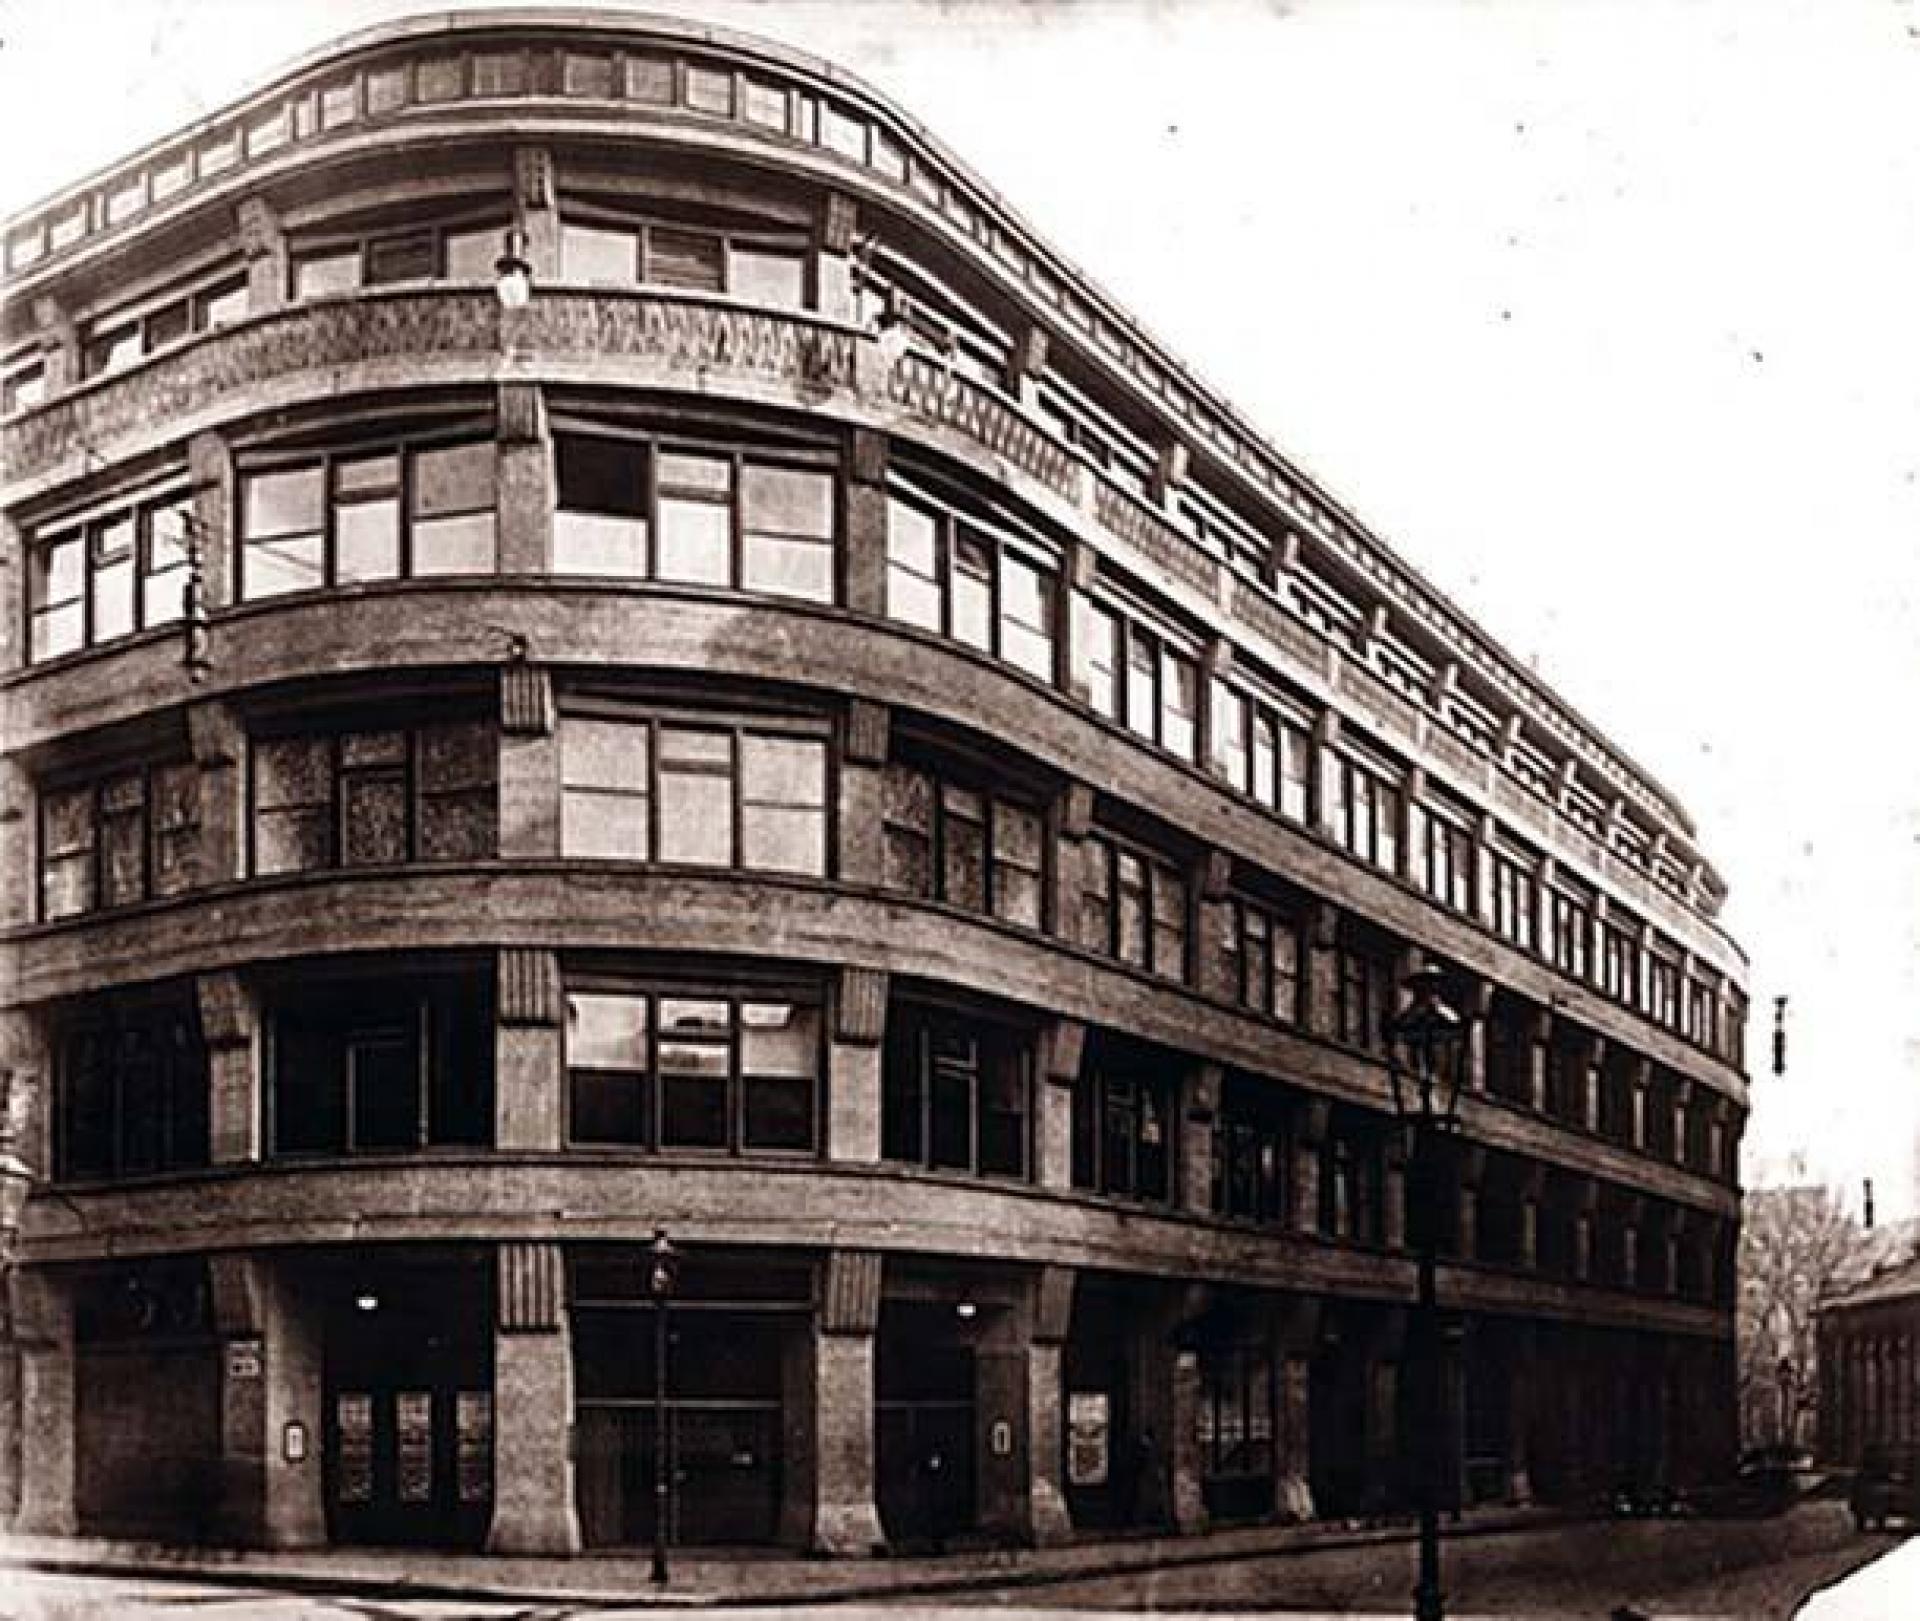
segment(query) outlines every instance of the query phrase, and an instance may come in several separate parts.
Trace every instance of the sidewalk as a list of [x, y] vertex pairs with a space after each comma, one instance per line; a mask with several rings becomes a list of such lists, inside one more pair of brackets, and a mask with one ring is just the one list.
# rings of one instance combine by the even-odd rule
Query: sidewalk
[[1815, 1594], [1798, 1612], [1795, 1621], [1899, 1621], [1920, 1615], [1920, 1534], [1903, 1540], [1869, 1564], [1834, 1585]]
[[[791, 1607], [869, 1599], [934, 1598], [978, 1589], [1035, 1586], [1064, 1579], [1114, 1575], [1337, 1547], [1361, 1547], [1413, 1540], [1411, 1521], [1380, 1526], [1339, 1523], [1229, 1529], [1195, 1536], [1108, 1537], [1041, 1549], [997, 1548], [867, 1559], [819, 1559], [754, 1550], [729, 1553], [675, 1551], [666, 1588], [652, 1587], [645, 1550], [570, 1558], [505, 1558], [437, 1551], [367, 1549], [271, 1550], [195, 1548], [95, 1538], [0, 1535], [0, 1565], [80, 1573], [160, 1576], [326, 1593], [375, 1589], [417, 1597], [681, 1607], [736, 1605]], [[1448, 1539], [1563, 1524], [1570, 1517], [1553, 1509], [1472, 1510], [1447, 1526]]]

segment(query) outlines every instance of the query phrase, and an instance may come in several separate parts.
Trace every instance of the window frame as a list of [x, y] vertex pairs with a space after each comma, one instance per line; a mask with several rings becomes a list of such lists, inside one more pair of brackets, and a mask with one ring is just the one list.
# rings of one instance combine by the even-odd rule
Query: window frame
[[[185, 755], [172, 755], [75, 777], [55, 777], [35, 785], [35, 916], [43, 923], [65, 922], [171, 899], [193, 888], [198, 875], [192, 869], [200, 820], [198, 767]], [[86, 848], [89, 904], [56, 913], [49, 905], [49, 800], [84, 793], [88, 797], [87, 822], [91, 842]], [[129, 900], [107, 900], [108, 815], [103, 799], [108, 785], [132, 775], [141, 779], [142, 795], [139, 810], [141, 863], [139, 893]], [[189, 784], [190, 818], [174, 827], [162, 823], [159, 812], [167, 802], [160, 781], [168, 773], [182, 773]], [[156, 888], [156, 875], [162, 870], [161, 845], [170, 836], [186, 840], [188, 876], [175, 888]]]
[[[570, 1154], [642, 1154], [721, 1159], [815, 1160], [826, 1152], [829, 1040], [825, 999], [818, 988], [790, 981], [698, 980], [659, 976], [624, 976], [602, 973], [575, 973], [565, 976], [562, 1067], [566, 1078], [563, 1114], [563, 1148]], [[791, 1079], [751, 1074], [745, 1068], [747, 1029], [744, 1007], [778, 1003], [811, 1016], [814, 1025], [808, 1103], [809, 1144], [805, 1147], [757, 1146], [748, 1143], [748, 1087], [757, 1079]], [[662, 1042], [695, 1042], [697, 1037], [663, 1030], [659, 1008], [669, 1002], [725, 1003], [729, 1011], [725, 1040], [726, 1066], [723, 1082], [724, 1146], [666, 1142], [666, 1073], [660, 1065]], [[615, 1070], [574, 1065], [571, 1052], [572, 1000], [576, 996], [618, 997], [646, 1005], [645, 1066], [639, 1070]], [[639, 1139], [585, 1138], [576, 1135], [575, 1075], [618, 1075], [635, 1077], [641, 1089]], [[699, 1043], [715, 1049], [723, 1044], [710, 1039]]]
[[[895, 1000], [889, 1004], [881, 1086], [881, 1155], [884, 1163], [929, 1172], [1011, 1184], [1031, 1184], [1038, 1174], [1038, 1062], [1034, 1032], [1029, 1027], [974, 1009], [918, 998]], [[937, 1157], [936, 1113], [941, 1061], [935, 1047], [942, 1038], [963, 1040], [973, 1048], [966, 1072], [968, 1141], [965, 1164]], [[1021, 1103], [1018, 1142], [1021, 1163], [1018, 1169], [987, 1168], [983, 1162], [987, 1092], [995, 1065], [1011, 1065]], [[900, 1118], [889, 1106], [904, 1090], [911, 1090], [915, 1118], [909, 1122], [917, 1151], [911, 1156], [893, 1152], [897, 1135], [888, 1122]], [[898, 1085], [897, 1053], [911, 1042], [911, 1089]]]
[[[422, 223], [411, 220], [351, 229], [323, 227], [299, 234], [288, 244], [285, 295], [290, 304], [298, 305], [332, 297], [346, 297], [373, 290], [451, 281], [459, 285], [481, 285], [490, 278], [456, 279], [448, 269], [448, 238], [491, 233], [502, 251], [512, 224], [511, 207], [503, 200], [496, 211], [481, 207]], [[429, 275], [372, 278], [373, 255], [381, 248], [421, 237], [429, 240], [435, 268]], [[351, 286], [303, 292], [300, 284], [302, 265], [322, 260], [343, 258], [350, 252], [356, 257], [355, 280]]]
[[[1306, 980], [1305, 922], [1285, 909], [1248, 895], [1231, 895], [1224, 911], [1231, 939], [1223, 946], [1233, 970], [1233, 1005], [1290, 1028], [1302, 1027]], [[1253, 953], [1248, 950], [1247, 941], [1256, 936], [1262, 943], [1262, 960], [1266, 963], [1265, 994], [1255, 996]], [[1274, 944], [1282, 937], [1292, 941], [1292, 971], [1282, 972]], [[1290, 1008], [1283, 1010], [1277, 1003], [1276, 992], [1282, 981], [1291, 984]]]
[[[562, 283], [568, 287], [629, 287], [681, 297], [726, 299], [758, 309], [812, 311], [819, 307], [819, 281], [808, 230], [772, 220], [762, 223], [724, 223], [674, 215], [670, 210], [624, 207], [576, 194], [560, 198], [558, 233]], [[656, 250], [652, 239], [659, 232], [696, 236], [719, 243], [720, 285], [717, 289], [649, 278]], [[633, 250], [632, 280], [611, 281], [578, 277], [567, 266], [566, 234], [570, 227], [629, 237]], [[736, 255], [751, 253], [794, 260], [799, 270], [799, 299], [794, 302], [751, 302], [737, 287]]]
[[[201, 335], [247, 319], [252, 313], [248, 272], [243, 260], [231, 259], [181, 280], [142, 298], [93, 314], [82, 325], [80, 340], [80, 374], [85, 381], [114, 375]], [[246, 295], [247, 308], [236, 316], [214, 319], [216, 305], [237, 293]], [[132, 335], [132, 352], [120, 358], [113, 340]], [[178, 319], [177, 328], [162, 325], [164, 319]]]
[[[187, 621], [186, 585], [194, 534], [201, 522], [194, 511], [192, 489], [176, 477], [139, 493], [112, 498], [31, 526], [24, 541], [25, 587], [21, 594], [24, 655], [29, 667], [77, 656]], [[131, 603], [133, 623], [129, 629], [102, 634], [97, 625], [96, 542], [102, 533], [127, 520], [133, 524]], [[69, 543], [80, 547], [78, 594], [52, 603], [37, 600], [36, 580], [43, 574], [40, 558]], [[77, 605], [80, 617], [79, 639], [71, 646], [41, 652], [35, 633], [43, 616]], [[156, 548], [165, 540], [156, 530], [162, 513], [179, 513], [178, 560], [155, 567]], [[179, 612], [164, 612], [165, 599], [156, 602], [155, 581], [177, 574], [180, 580]]]
[[[1080, 944], [1102, 957], [1166, 982], [1187, 986], [1193, 983], [1195, 888], [1184, 866], [1147, 846], [1103, 827], [1091, 830], [1081, 841], [1082, 874], [1076, 895]], [[1157, 943], [1160, 933], [1155, 875], [1178, 885], [1181, 898], [1179, 913], [1181, 962], [1178, 974], [1169, 974], [1156, 967]], [[1143, 954], [1137, 961], [1123, 950], [1126, 931], [1121, 898], [1121, 866], [1127, 859], [1137, 862], [1142, 870], [1141, 897]], [[1097, 893], [1103, 900], [1105, 944], [1086, 939], [1086, 918]], [[1090, 882], [1097, 866], [1102, 875], [1102, 886], [1097, 892]]]
[[[911, 760], [893, 759], [883, 768], [881, 826], [883, 850], [882, 887], [891, 892], [946, 905], [1014, 927], [1045, 933], [1052, 930], [1052, 874], [1055, 856], [1049, 805], [979, 781], [973, 773], [953, 772]], [[950, 893], [948, 856], [954, 812], [949, 801], [949, 790], [975, 795], [979, 798], [983, 904], [976, 907]], [[890, 880], [888, 861], [897, 829], [903, 836], [924, 839], [927, 845], [929, 884], [926, 894]], [[1032, 868], [1000, 855], [1000, 811], [1009, 810], [1033, 817], [1038, 827], [1038, 866]], [[892, 782], [898, 775], [910, 775], [923, 783], [929, 802], [928, 827], [921, 831], [892, 814]], [[1036, 894], [1036, 916], [1030, 921], [1008, 915], [1001, 902], [1003, 865], [1033, 876]]]
[[1386, 764], [1364, 757], [1352, 749], [1338, 747], [1330, 751], [1332, 786], [1331, 817], [1335, 842], [1350, 855], [1383, 872], [1397, 875], [1402, 852], [1400, 818], [1406, 799], [1405, 777]]
[[[1179, 1145], [1183, 1083], [1143, 1051], [1126, 1049], [1108, 1053], [1089, 1040], [1072, 1088], [1070, 1135], [1072, 1139], [1070, 1186], [1079, 1193], [1157, 1209], [1177, 1209], [1183, 1192]], [[1162, 1136], [1156, 1146], [1165, 1186], [1157, 1191], [1142, 1191], [1142, 1148], [1150, 1145], [1143, 1133], [1150, 1118], [1157, 1119]], [[1109, 1152], [1110, 1124], [1125, 1120], [1126, 1166], [1113, 1166]]]
[[[385, 587], [404, 582], [497, 578], [501, 573], [500, 462], [498, 431], [491, 422], [467, 421], [415, 433], [403, 433], [297, 450], [244, 452], [237, 459], [232, 547], [235, 606], [250, 606], [334, 591]], [[486, 507], [461, 508], [453, 517], [487, 513], [492, 519], [492, 564], [488, 569], [473, 571], [417, 569], [418, 527], [450, 515], [415, 511], [420, 489], [416, 468], [422, 455], [484, 446], [488, 451], [493, 499]], [[250, 478], [316, 471], [320, 480], [320, 577], [318, 583], [256, 594], [251, 587], [252, 549], [261, 542], [303, 537], [312, 531], [298, 531], [261, 537], [249, 535], [246, 508]], [[397, 461], [391, 492], [378, 497], [395, 503], [395, 572], [342, 580], [340, 572], [340, 510], [367, 503], [364, 490], [341, 491], [337, 471], [341, 464], [370, 462], [391, 456]]]
[[[646, 728], [648, 741], [647, 785], [643, 796], [647, 802], [647, 854], [644, 858], [579, 855], [568, 852], [563, 838], [561, 858], [571, 861], [603, 861], [689, 871], [742, 872], [831, 880], [838, 872], [840, 757], [830, 722], [823, 717], [698, 710], [664, 706], [635, 709], [615, 699], [572, 698], [562, 709], [556, 732], [562, 736], [560, 790], [563, 831], [566, 793], [564, 727], [569, 717]], [[821, 749], [821, 869], [815, 872], [747, 864], [744, 859], [748, 802], [745, 796], [743, 743], [750, 737], [816, 743]], [[664, 822], [660, 741], [663, 728], [726, 733], [729, 739], [730, 860], [723, 865], [666, 859], [661, 853]]]
[[[49, 1130], [56, 1186], [107, 1185], [142, 1178], [205, 1170], [212, 1164], [211, 1118], [212, 1076], [208, 1050], [191, 997], [123, 1004], [111, 998], [86, 1004], [60, 1022], [52, 1041], [52, 1080]], [[163, 1144], [156, 1165], [129, 1167], [126, 1154], [127, 1075], [109, 1061], [110, 1118], [107, 1124], [108, 1163], [104, 1169], [76, 1170], [73, 1162], [76, 1113], [80, 1113], [74, 1049], [84, 1039], [117, 1042], [132, 1030], [147, 1030], [153, 1051], [160, 1053], [166, 1071], [157, 1089], [161, 1099], [159, 1133]], [[182, 1152], [179, 1141], [183, 1123], [186, 1129], [199, 1128], [199, 1140]], [[182, 1088], [199, 1090], [198, 1104], [183, 1107]], [[186, 1040], [169, 1043], [153, 1032], [177, 1036], [184, 1031]], [[174, 1051], [184, 1054], [176, 1062], [164, 1062]]]

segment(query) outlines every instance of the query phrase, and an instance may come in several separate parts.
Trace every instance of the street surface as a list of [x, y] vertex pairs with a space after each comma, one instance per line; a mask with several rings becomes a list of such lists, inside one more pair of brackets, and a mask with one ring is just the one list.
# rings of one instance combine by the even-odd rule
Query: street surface
[[[1449, 1617], [1602, 1618], [1627, 1603], [1648, 1616], [1787, 1621], [1810, 1593], [1897, 1548], [1896, 1536], [1855, 1534], [1841, 1504], [1823, 1501], [1770, 1521], [1616, 1521], [1460, 1538], [1445, 1547], [1445, 1580]], [[999, 1621], [1130, 1621], [1145, 1609], [1216, 1617], [1248, 1614], [1407, 1615], [1415, 1559], [1411, 1546], [1369, 1546], [1170, 1568], [1157, 1573], [971, 1591], [944, 1598], [832, 1605], [835, 1621], [919, 1621], [987, 1606]], [[198, 1579], [69, 1574], [0, 1568], [0, 1621], [443, 1621], [561, 1621], [661, 1615], [660, 1607], [565, 1602], [422, 1598], [390, 1583], [347, 1594], [308, 1594]], [[1920, 1616], [1920, 1591], [1892, 1600], [1903, 1580], [1873, 1584], [1869, 1609], [1830, 1607], [1828, 1621], [1911, 1621]], [[668, 1609], [694, 1605], [713, 1621], [793, 1621], [811, 1608], [803, 1602], [763, 1607], [703, 1604], [694, 1593], [669, 1594]], [[1920, 1558], [1907, 1557], [1894, 1575], [1920, 1571]]]

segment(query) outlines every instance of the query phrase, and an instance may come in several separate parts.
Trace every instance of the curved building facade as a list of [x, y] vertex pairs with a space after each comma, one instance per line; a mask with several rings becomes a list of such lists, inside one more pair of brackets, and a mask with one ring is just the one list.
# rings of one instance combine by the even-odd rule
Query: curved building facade
[[[1406, 1170], [1380, 1034], [1410, 960], [1437, 959], [1473, 1023], [1440, 1285], [1450, 1315], [1451, 1448], [1460, 1500], [1580, 1500], [1628, 1482], [1684, 1484], [1730, 1455], [1742, 956], [1714, 921], [1723, 890], [1674, 800], [1206, 389], [908, 117], [831, 67], [749, 38], [603, 15], [479, 13], [354, 36], [3, 228], [0, 975], [11, 1144], [33, 1179], [13, 1257], [0, 1481], [17, 1527], [306, 1544], [363, 1540], [558, 1552], [652, 1537], [656, 1373], [665, 1385], [675, 1540], [837, 1551], [1393, 1510], [1408, 1503]], [[645, 1248], [662, 1228], [684, 1255], [660, 1371]]]

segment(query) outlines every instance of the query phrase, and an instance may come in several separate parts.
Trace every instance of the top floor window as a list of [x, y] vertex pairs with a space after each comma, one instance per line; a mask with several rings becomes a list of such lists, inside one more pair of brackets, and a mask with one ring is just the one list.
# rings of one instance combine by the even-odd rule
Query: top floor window
[[1002, 331], [966, 299], [930, 276], [925, 269], [877, 244], [864, 257], [856, 258], [854, 272], [857, 315], [867, 330], [887, 328], [904, 332], [911, 349], [997, 392], [1006, 394], [1010, 343]]
[[1657, 951], [1651, 951], [1647, 959], [1645, 1012], [1656, 1022], [1669, 1028], [1677, 1027], [1679, 1016], [1681, 973], [1679, 964]]
[[1047, 683], [1055, 681], [1055, 610], [1057, 579], [1054, 561], [1038, 544], [1003, 533], [990, 525], [890, 493], [888, 499], [887, 612], [890, 617], [952, 638], [1001, 659]]
[[189, 496], [178, 493], [153, 500], [121, 504], [84, 520], [50, 524], [31, 538], [27, 548], [29, 657], [34, 663], [178, 620], [184, 615], [192, 516]]
[[1030, 928], [1042, 927], [1046, 839], [1045, 820], [1039, 808], [1018, 798], [944, 779], [929, 770], [898, 763], [887, 766], [884, 779], [885, 881], [890, 888], [983, 913]]
[[1051, 372], [1040, 377], [1037, 400], [1040, 415], [1057, 436], [1080, 451], [1085, 458], [1123, 488], [1143, 499], [1150, 497], [1157, 457], [1144, 441], [1095, 404], [1086, 395]]
[[808, 263], [805, 240], [799, 233], [674, 221], [601, 219], [577, 214], [564, 220], [561, 230], [562, 275], [567, 282], [619, 286], [640, 284], [723, 295], [748, 303], [803, 309], [808, 303]]
[[19, 410], [25, 410], [43, 403], [46, 397], [46, 372], [44, 363], [36, 360], [4, 369], [0, 374], [0, 415], [7, 415]]
[[836, 484], [832, 469], [764, 454], [726, 451], [589, 432], [555, 434], [558, 504], [554, 521], [554, 572], [608, 578], [646, 578], [832, 602], [835, 593]]
[[492, 284], [508, 224], [504, 215], [425, 226], [415, 224], [314, 238], [296, 244], [290, 256], [293, 298], [303, 300], [347, 293], [364, 287], [432, 280]]
[[1349, 852], [1388, 872], [1395, 871], [1398, 861], [1401, 790], [1386, 772], [1348, 755], [1334, 755], [1329, 775], [1332, 801], [1330, 808], [1336, 837]]
[[240, 481], [240, 596], [251, 601], [304, 590], [402, 578], [492, 573], [496, 567], [495, 445], [488, 440], [439, 444], [412, 444], [319, 453], [243, 472]]
[[158, 301], [141, 306], [103, 313], [88, 323], [82, 345], [82, 370], [89, 377], [110, 373], [134, 364], [146, 356], [189, 337], [245, 318], [251, 306], [245, 273], [236, 271], [220, 275], [186, 291], [174, 290]]
[[1212, 684], [1212, 746], [1214, 769], [1234, 786], [1291, 821], [1304, 824], [1310, 819], [1313, 748], [1310, 727], [1301, 719], [1218, 680]]

